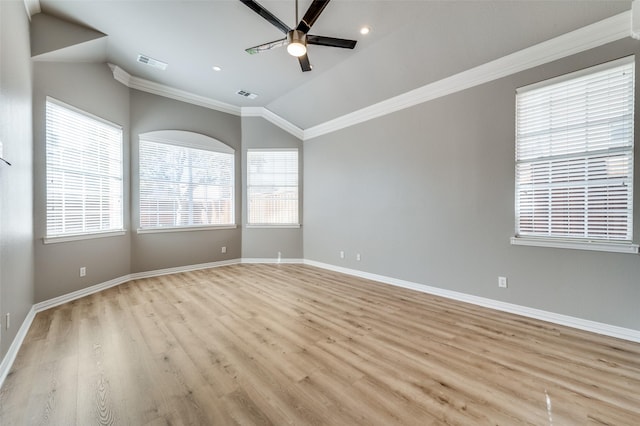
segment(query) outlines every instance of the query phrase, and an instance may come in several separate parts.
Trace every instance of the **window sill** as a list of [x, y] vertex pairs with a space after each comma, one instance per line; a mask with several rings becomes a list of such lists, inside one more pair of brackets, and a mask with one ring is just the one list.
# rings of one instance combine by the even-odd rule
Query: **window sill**
[[141, 228], [137, 229], [137, 234], [165, 233], [172, 232], [197, 231], [210, 231], [217, 230], [236, 229], [237, 225], [233, 224], [233, 225], [207, 226], [200, 226], [178, 227], [151, 228]]
[[609, 252], [635, 254], [638, 254], [640, 245], [631, 243], [623, 243], [592, 241], [588, 241], [568, 240], [528, 237], [511, 237], [511, 245], [535, 246], [540, 247], [559, 248]]
[[71, 235], [51, 237], [43, 237], [43, 244], [50, 244], [67, 242], [100, 238], [119, 236], [127, 234], [125, 229], [121, 230], [101, 233], [83, 234]]
[[299, 224], [248, 224], [244, 227], [247, 229], [296, 229], [301, 227], [301, 225]]

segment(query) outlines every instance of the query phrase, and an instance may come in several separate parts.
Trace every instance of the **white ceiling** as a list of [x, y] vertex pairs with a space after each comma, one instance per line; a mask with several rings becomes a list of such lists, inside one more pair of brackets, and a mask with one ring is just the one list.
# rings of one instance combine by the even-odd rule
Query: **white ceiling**
[[[106, 45], [98, 44], [100, 50], [86, 53], [85, 61], [111, 62], [134, 76], [239, 107], [264, 107], [304, 130], [349, 113], [620, 13], [631, 9], [631, 0], [472, 1], [332, 0], [309, 33], [358, 40], [357, 48], [350, 50], [311, 45], [308, 52], [314, 71], [302, 73], [296, 59], [281, 48], [256, 55], [246, 54], [245, 48], [281, 38], [281, 32], [237, 0], [39, 0], [42, 12], [92, 28], [108, 35]], [[258, 0], [260, 4], [294, 28], [294, 0]], [[170, 64], [164, 72], [135, 62], [140, 53]], [[234, 93], [239, 89], [259, 94], [256, 100], [245, 99]], [[357, 32], [364, 24], [372, 27], [371, 34], [364, 36]], [[311, 0], [300, 0], [300, 15], [306, 10]], [[212, 71], [214, 64], [223, 68], [220, 72]]]

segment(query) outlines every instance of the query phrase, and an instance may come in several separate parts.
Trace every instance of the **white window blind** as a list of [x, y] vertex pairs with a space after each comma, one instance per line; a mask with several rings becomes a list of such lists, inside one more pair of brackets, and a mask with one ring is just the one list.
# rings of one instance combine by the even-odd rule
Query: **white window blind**
[[119, 231], [123, 231], [123, 167], [122, 160], [123, 146], [122, 129], [118, 126], [80, 111], [54, 99], [47, 97], [46, 106], [46, 201], [47, 205], [46, 226], [47, 237], [58, 237]]
[[149, 229], [173, 228], [199, 226], [226, 226], [235, 224], [234, 205], [234, 154], [165, 143], [154, 142], [141, 139], [139, 147], [140, 203], [140, 229]]
[[516, 236], [540, 237], [607, 242], [631, 242], [633, 235], [633, 222], [634, 78], [634, 58], [631, 57], [578, 72], [555, 80], [519, 90], [517, 94], [516, 107]]
[[298, 150], [248, 150], [247, 155], [248, 225], [299, 225], [298, 211]]

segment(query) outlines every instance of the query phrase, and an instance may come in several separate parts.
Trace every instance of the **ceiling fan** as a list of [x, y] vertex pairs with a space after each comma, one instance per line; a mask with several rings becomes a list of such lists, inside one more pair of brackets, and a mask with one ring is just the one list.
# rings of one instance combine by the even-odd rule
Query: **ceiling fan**
[[[322, 36], [310, 35], [308, 32], [316, 21], [330, 0], [313, 0], [310, 6], [304, 16], [295, 29], [291, 28], [280, 20], [254, 0], [239, 0], [269, 22], [281, 31], [286, 34], [285, 38], [245, 49], [250, 54], [256, 54], [268, 50], [286, 45], [288, 53], [298, 58], [301, 68], [303, 72], [311, 71], [312, 67], [307, 54], [307, 44], [353, 49], [358, 41]], [[298, 18], [298, 0], [296, 0], [296, 22]]]

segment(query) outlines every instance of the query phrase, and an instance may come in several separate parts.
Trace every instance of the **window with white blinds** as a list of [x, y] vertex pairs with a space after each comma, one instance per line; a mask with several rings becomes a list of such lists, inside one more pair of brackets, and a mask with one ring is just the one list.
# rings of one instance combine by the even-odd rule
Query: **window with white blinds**
[[52, 98], [47, 98], [46, 107], [46, 238], [63, 237], [119, 231], [123, 231], [123, 135], [121, 127], [78, 110]]
[[247, 175], [248, 225], [286, 225], [299, 225], [298, 188], [298, 150], [247, 150]]
[[634, 108], [634, 57], [629, 57], [518, 90], [516, 100], [516, 237], [534, 237], [591, 242], [609, 242], [631, 243], [633, 236]]
[[168, 143], [145, 140], [141, 138], [139, 148], [139, 189], [140, 229], [149, 229], [227, 226], [235, 224], [234, 205], [234, 154]]

